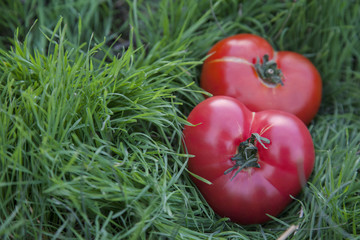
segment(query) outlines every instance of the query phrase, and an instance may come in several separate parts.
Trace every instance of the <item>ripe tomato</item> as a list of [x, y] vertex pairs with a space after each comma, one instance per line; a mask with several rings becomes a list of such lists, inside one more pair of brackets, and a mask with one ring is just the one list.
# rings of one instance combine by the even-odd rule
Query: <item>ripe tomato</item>
[[315, 116], [320, 106], [322, 90], [322, 84], [320, 74], [311, 62], [303, 56], [294, 52], [286, 51], [275, 52], [269, 43], [264, 39], [258, 36], [250, 34], [239, 34], [234, 36], [224, 39], [213, 46], [209, 52], [209, 57], [205, 60], [202, 70], [200, 84], [203, 89], [215, 95], [224, 95], [236, 98], [246, 105], [252, 111], [260, 111], [270, 109], [275, 109], [289, 112], [299, 117], [304, 123], [308, 124]]
[[223, 217], [229, 217], [232, 221], [242, 224], [262, 223], [270, 219], [266, 214], [277, 216], [293, 199], [289, 195], [294, 196], [299, 193], [312, 171], [314, 163], [315, 154], [311, 136], [305, 124], [299, 119], [291, 114], [277, 110], [269, 110], [258, 112], [251, 112], [240, 102], [233, 98], [225, 96], [216, 96], [207, 99], [196, 106], [189, 115], [188, 120], [194, 126], [186, 126], [183, 131], [184, 137], [184, 143], [188, 153], [194, 155], [188, 162], [188, 169], [192, 173], [211, 182], [211, 185], [192, 176], [194, 182], [206, 200], [216, 213]]

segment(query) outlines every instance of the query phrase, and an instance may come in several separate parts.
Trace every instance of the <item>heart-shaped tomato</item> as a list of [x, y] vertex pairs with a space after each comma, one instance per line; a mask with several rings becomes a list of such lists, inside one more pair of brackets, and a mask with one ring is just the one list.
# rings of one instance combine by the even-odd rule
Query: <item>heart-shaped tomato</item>
[[[313, 168], [315, 155], [312, 138], [305, 124], [294, 115], [276, 110], [270, 110], [258, 112], [251, 112], [240, 102], [234, 98], [223, 96], [215, 96], [207, 99], [196, 106], [189, 115], [188, 121], [194, 125], [185, 127], [183, 132], [185, 147], [188, 153], [195, 156], [189, 159], [188, 168], [193, 175], [192, 179], [206, 200], [216, 213], [223, 217], [229, 217], [232, 221], [242, 224], [262, 223], [270, 219], [267, 215], [277, 216], [292, 200], [291, 196], [297, 195], [305, 184]], [[200, 180], [202, 178], [212, 183]]]
[[304, 123], [308, 124], [313, 119], [317, 112], [321, 103], [322, 85], [320, 74], [311, 62], [304, 56], [294, 52], [286, 51], [280, 51], [276, 52], [266, 40], [258, 36], [250, 34], [240, 34], [223, 39], [214, 45], [209, 52], [209, 56], [205, 61], [203, 65], [200, 84], [203, 89], [215, 95], [224, 95], [234, 97], [243, 103], [252, 111], [259, 111], [271, 109], [276, 109], [292, 113], [301, 119]]

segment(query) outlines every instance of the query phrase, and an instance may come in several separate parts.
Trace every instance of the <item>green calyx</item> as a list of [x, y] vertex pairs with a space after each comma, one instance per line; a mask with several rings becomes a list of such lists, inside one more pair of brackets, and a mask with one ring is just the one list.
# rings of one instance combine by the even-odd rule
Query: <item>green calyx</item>
[[240, 143], [237, 154], [232, 157], [231, 160], [235, 162], [234, 166], [228, 169], [223, 174], [227, 174], [231, 172], [236, 169], [237, 169], [236, 173], [234, 175], [231, 179], [232, 180], [239, 172], [245, 168], [255, 167], [256, 168], [260, 168], [257, 155], [258, 149], [255, 145], [255, 141], [259, 142], [266, 150], [268, 148], [263, 144], [269, 144], [270, 140], [266, 138], [262, 137], [257, 133], [252, 133], [251, 137], [246, 140], [245, 141]]
[[283, 75], [281, 71], [277, 66], [276, 62], [273, 60], [269, 61], [269, 57], [266, 53], [263, 58], [263, 62], [261, 65], [259, 57], [255, 65], [255, 68], [258, 74], [263, 81], [268, 84], [272, 86], [276, 86], [279, 84], [283, 86], [284, 84], [282, 80]]

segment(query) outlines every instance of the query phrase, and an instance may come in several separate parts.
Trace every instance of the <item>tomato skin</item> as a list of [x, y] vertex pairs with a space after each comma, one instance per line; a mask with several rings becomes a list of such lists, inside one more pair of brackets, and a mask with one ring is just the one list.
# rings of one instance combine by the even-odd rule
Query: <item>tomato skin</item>
[[[294, 52], [286, 51], [275, 52], [269, 43], [264, 39], [258, 36], [250, 34], [239, 34], [222, 40], [213, 46], [208, 54], [210, 55], [204, 62], [201, 75], [200, 84], [203, 89], [215, 95], [224, 95], [233, 97], [244, 103], [251, 111], [261, 111], [269, 109], [274, 109], [289, 112], [300, 118], [305, 124], [309, 124], [318, 111], [321, 102], [322, 88], [321, 76], [315, 67], [308, 59], [301, 55]], [[280, 85], [272, 86], [264, 82], [257, 73], [255, 66], [257, 59], [262, 59], [265, 54], [269, 55], [270, 60], [274, 60], [277, 64], [278, 68], [282, 71], [284, 85]]]
[[[188, 121], [196, 126], [184, 126], [184, 143], [189, 154], [195, 155], [189, 159], [188, 166], [189, 171], [211, 182], [211, 185], [192, 177], [192, 179], [206, 200], [216, 213], [223, 217], [229, 217], [232, 221], [242, 224], [249, 224], [262, 223], [271, 219], [265, 214], [276, 216], [292, 201], [290, 195], [294, 196], [299, 193], [309, 177], [313, 169], [315, 154], [311, 136], [303, 122], [292, 114], [276, 110], [268, 110], [255, 113], [250, 111], [240, 102], [233, 98], [225, 96], [216, 96], [207, 99], [195, 107], [188, 117]], [[271, 141], [264, 149], [257, 141], [259, 168], [250, 167], [244, 169], [235, 175], [236, 169], [227, 174], [223, 173], [235, 165], [231, 158], [236, 154], [239, 144], [249, 138], [252, 133], [257, 133]]]

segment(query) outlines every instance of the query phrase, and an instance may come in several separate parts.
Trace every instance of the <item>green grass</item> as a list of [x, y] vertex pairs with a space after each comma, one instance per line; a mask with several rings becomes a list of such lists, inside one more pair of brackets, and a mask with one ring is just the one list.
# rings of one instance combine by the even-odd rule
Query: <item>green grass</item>
[[[254, 1], [216, 0], [102, 1], [40, 1], [5, 1], [0, 2], [0, 234], [3, 239], [276, 239], [294, 224], [299, 227], [288, 239], [360, 239], [360, 181], [358, 176], [360, 168], [360, 2], [331, 0], [309, 1]], [[263, 225], [241, 226], [220, 218], [212, 211], [190, 180], [186, 168], [188, 157], [181, 149], [181, 133], [187, 115], [196, 104], [203, 100], [203, 93], [198, 86], [201, 63], [210, 47], [220, 39], [241, 32], [255, 33], [269, 40], [276, 49], [296, 51], [308, 57], [320, 71], [323, 79], [323, 98], [320, 112], [309, 127], [316, 150], [316, 165], [307, 186], [279, 217]]]

